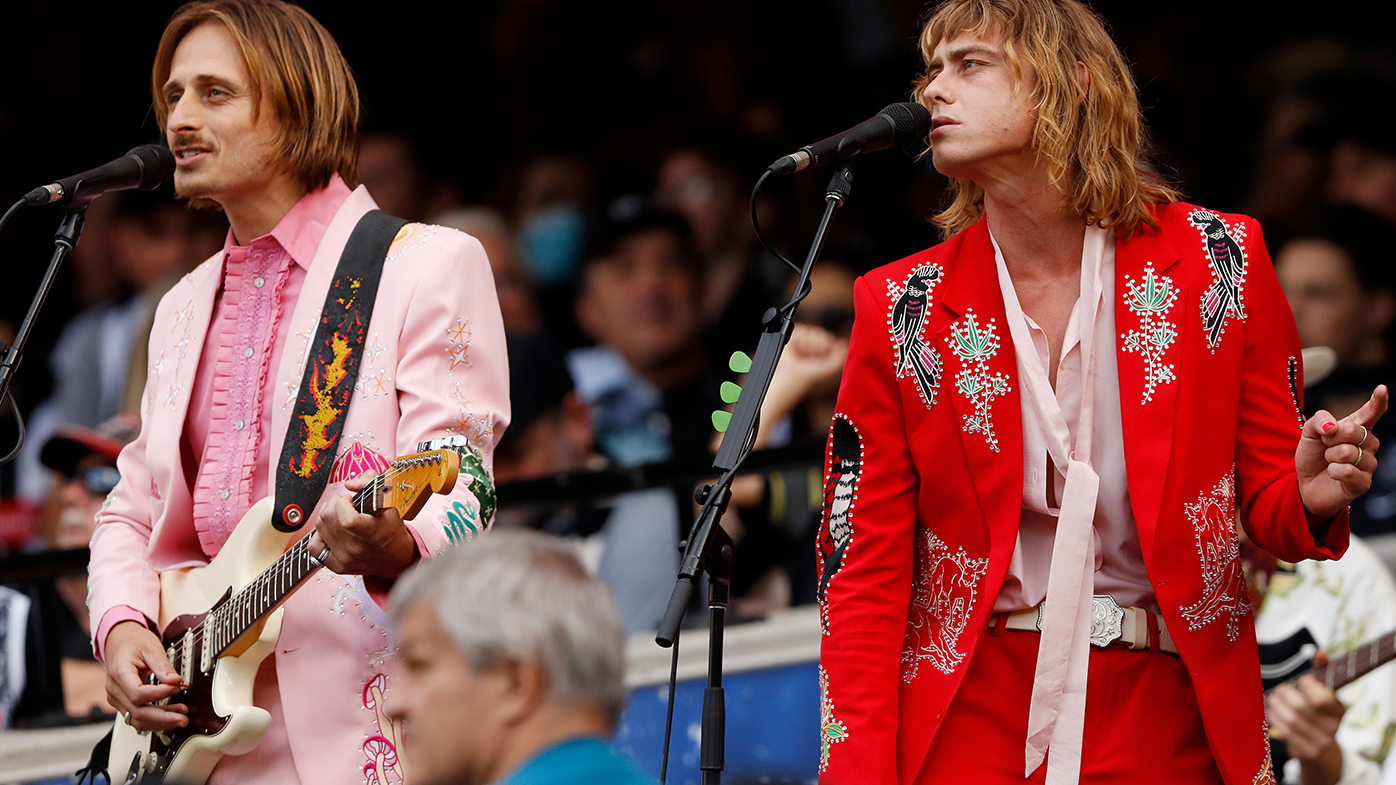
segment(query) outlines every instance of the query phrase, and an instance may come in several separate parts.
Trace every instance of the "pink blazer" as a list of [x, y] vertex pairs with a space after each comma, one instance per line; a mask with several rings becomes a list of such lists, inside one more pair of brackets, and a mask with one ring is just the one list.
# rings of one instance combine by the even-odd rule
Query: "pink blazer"
[[[480, 243], [466, 234], [439, 227], [411, 223], [389, 249], [335, 468], [336, 474], [413, 451], [420, 440], [463, 434], [483, 452], [486, 469], [509, 416], [507, 360], [503, 327], [490, 266]], [[165, 357], [148, 371], [140, 436], [121, 453], [118, 463], [122, 479], [97, 517], [89, 579], [89, 608], [94, 622], [121, 605], [158, 619], [160, 571], [208, 563], [193, 526], [191, 493], [180, 460], [180, 440], [192, 384], [222, 276], [221, 252], [184, 277], [159, 303], [151, 333], [149, 358]], [[273, 657], [295, 768], [302, 784], [364, 782], [366, 763], [401, 771], [396, 749], [402, 736], [381, 711], [393, 675], [385, 672], [396, 648], [382, 607], [370, 595], [361, 578], [321, 571], [287, 601], [281, 635]], [[286, 332], [288, 342], [269, 392], [274, 395], [270, 470], [274, 473], [301, 381], [306, 352], [342, 250], [361, 215], [377, 206], [362, 186], [337, 211], [312, 262]], [[450, 496], [434, 496], [408, 526], [424, 555], [432, 555], [481, 531], [479, 502], [464, 471]], [[324, 498], [344, 494], [341, 483], [332, 483]]]

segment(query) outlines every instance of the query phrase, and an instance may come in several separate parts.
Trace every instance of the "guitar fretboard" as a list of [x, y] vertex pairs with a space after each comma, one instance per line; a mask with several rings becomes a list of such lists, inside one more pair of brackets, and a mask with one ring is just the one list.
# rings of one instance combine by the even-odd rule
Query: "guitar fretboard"
[[1330, 689], [1335, 690], [1350, 683], [1383, 664], [1396, 658], [1396, 630], [1361, 645], [1342, 655], [1335, 656], [1326, 664], [1309, 672], [1321, 681]]
[[[215, 659], [252, 628], [267, 614], [274, 610], [303, 582], [321, 566], [310, 558], [307, 535], [294, 544], [267, 569], [206, 616], [196, 633], [201, 632], [201, 660], [207, 662]], [[363, 489], [353, 495], [351, 503], [358, 512], [373, 514], [384, 508], [386, 476], [379, 475]], [[185, 638], [186, 643], [172, 645], [167, 651], [173, 666], [178, 672], [186, 672], [186, 666], [196, 666], [193, 650], [186, 648], [192, 644], [193, 638]]]

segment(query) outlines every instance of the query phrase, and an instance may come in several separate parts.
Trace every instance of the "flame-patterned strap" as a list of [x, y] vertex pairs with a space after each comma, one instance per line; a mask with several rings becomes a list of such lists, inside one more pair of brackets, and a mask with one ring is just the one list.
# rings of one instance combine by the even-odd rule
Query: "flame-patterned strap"
[[309, 352], [304, 376], [277, 467], [273, 525], [280, 531], [295, 531], [304, 525], [326, 487], [358, 372], [366, 330], [371, 316], [385, 258], [391, 244], [407, 222], [374, 209], [363, 216], [353, 230], [338, 263]]

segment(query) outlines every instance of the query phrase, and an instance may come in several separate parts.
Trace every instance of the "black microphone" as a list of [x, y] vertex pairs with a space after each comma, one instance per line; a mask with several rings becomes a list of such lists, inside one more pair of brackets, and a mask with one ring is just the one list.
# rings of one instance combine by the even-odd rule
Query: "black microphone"
[[82, 205], [108, 192], [131, 189], [151, 190], [170, 180], [176, 167], [175, 156], [165, 147], [154, 143], [136, 147], [120, 158], [104, 165], [35, 189], [25, 195], [24, 200], [28, 205], [41, 205], [61, 200], [71, 204]]
[[890, 104], [874, 117], [846, 131], [802, 148], [795, 153], [779, 158], [769, 169], [774, 175], [785, 175], [835, 161], [846, 161], [865, 153], [893, 147], [903, 149], [925, 139], [931, 130], [932, 119], [928, 110], [917, 102]]

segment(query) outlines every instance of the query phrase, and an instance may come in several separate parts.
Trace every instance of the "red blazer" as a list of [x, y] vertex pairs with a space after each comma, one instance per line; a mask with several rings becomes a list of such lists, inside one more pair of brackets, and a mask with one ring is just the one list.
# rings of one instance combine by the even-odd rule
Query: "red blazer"
[[[1014, 548], [1022, 503], [1021, 385], [986, 223], [982, 220], [944, 243], [869, 273], [855, 283], [857, 316], [828, 448], [825, 510], [818, 549], [824, 633], [821, 657], [823, 696], [821, 781], [828, 783], [912, 783], [985, 632]], [[1273, 782], [1264, 722], [1256, 643], [1233, 524], [1237, 503], [1253, 541], [1287, 561], [1341, 556], [1349, 538], [1345, 511], [1316, 544], [1297, 490], [1294, 455], [1302, 426], [1300, 348], [1293, 319], [1254, 220], [1178, 203], [1156, 209], [1160, 228], [1117, 239], [1114, 299], [1119, 383], [1130, 499], [1145, 562], [1167, 625], [1193, 678], [1210, 745], [1227, 784]]]

